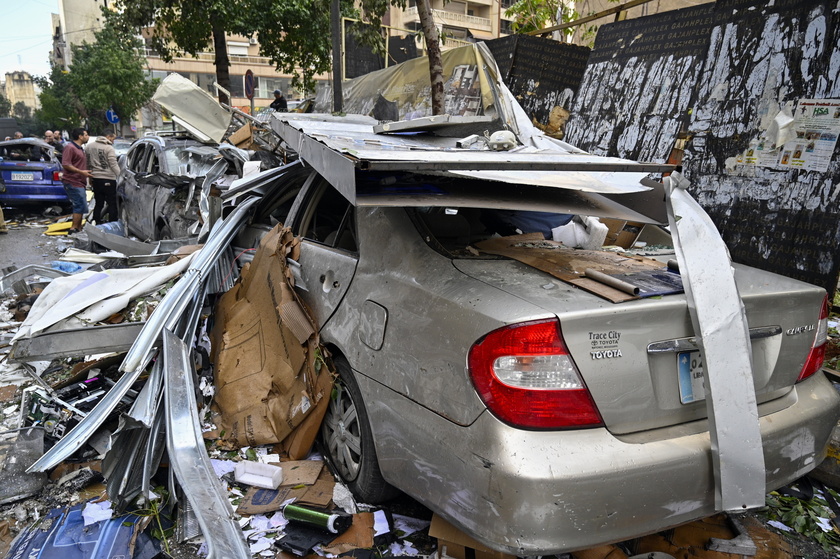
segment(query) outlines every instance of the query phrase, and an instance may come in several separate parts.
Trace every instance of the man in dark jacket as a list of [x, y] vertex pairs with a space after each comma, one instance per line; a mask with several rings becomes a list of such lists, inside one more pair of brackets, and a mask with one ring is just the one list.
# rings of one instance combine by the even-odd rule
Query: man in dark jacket
[[275, 111], [284, 112], [288, 111], [288, 106], [286, 101], [281, 91], [278, 89], [274, 91], [275, 100], [270, 104], [270, 108]]

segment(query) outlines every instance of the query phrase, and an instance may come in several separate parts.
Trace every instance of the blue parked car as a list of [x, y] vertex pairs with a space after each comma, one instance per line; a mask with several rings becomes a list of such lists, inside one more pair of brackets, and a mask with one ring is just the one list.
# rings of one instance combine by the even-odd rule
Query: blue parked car
[[70, 205], [61, 182], [62, 166], [53, 147], [41, 140], [34, 138], [25, 138], [0, 142], [0, 204], [14, 206], [41, 204], [51, 204]]

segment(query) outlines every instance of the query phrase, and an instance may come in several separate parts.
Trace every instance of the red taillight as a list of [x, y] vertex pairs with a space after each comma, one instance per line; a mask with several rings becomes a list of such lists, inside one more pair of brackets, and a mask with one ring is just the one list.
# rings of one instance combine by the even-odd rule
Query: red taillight
[[53, 174], [52, 179], [54, 182], [58, 182], [61, 180], [62, 174], [60, 171], [53, 171]]
[[468, 363], [471, 378], [479, 395], [491, 411], [503, 421], [517, 427], [533, 429], [553, 429], [591, 427], [603, 425], [601, 417], [562, 339], [557, 319], [550, 319], [507, 326], [493, 331], [474, 344], [469, 352]]
[[823, 301], [816, 330], [815, 338], [808, 356], [796, 382], [799, 382], [808, 378], [821, 369], [824, 361], [826, 349], [829, 309], [828, 295]]

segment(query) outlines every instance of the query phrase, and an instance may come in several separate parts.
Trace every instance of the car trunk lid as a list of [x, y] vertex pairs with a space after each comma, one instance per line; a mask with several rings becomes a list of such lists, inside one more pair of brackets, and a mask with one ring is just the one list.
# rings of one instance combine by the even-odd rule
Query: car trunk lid
[[[563, 338], [609, 430], [617, 434], [625, 434], [703, 419], [707, 416], [702, 368], [696, 365], [702, 361], [684, 293], [615, 304], [567, 285], [543, 273], [514, 261], [455, 260], [456, 267], [466, 274], [539, 306], [558, 317]], [[745, 306], [752, 342], [753, 379], [759, 404], [779, 398], [788, 393], [799, 375], [813, 342], [824, 291], [819, 288], [774, 274], [736, 265], [736, 280]]]

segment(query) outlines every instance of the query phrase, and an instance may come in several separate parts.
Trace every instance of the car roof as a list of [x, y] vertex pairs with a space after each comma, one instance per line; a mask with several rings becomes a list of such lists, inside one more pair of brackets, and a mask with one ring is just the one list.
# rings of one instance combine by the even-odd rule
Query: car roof
[[186, 147], [190, 146], [201, 147], [218, 150], [218, 144], [202, 142], [188, 135], [177, 136], [165, 135], [148, 135], [138, 139], [135, 143], [155, 143], [163, 148], [176, 147]]
[[5, 141], [0, 142], [0, 147], [3, 147], [19, 145], [33, 145], [37, 146], [42, 149], [47, 150], [51, 152], [54, 151], [54, 147], [40, 139], [36, 138], [20, 138], [22, 139], [17, 139]]

